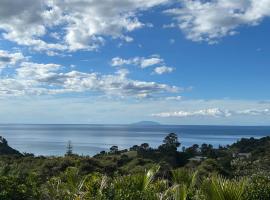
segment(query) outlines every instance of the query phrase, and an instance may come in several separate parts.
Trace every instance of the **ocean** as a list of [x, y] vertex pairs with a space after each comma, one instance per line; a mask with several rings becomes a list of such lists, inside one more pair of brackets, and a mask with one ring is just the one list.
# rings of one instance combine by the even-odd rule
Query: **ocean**
[[139, 126], [129, 125], [49, 125], [33, 125], [11, 124], [0, 124], [0, 135], [6, 138], [10, 146], [22, 152], [33, 153], [36, 155], [48, 155], [60, 156], [65, 154], [67, 144], [69, 140], [72, 142], [73, 152], [82, 155], [94, 155], [104, 150], [107, 152], [112, 145], [117, 145], [121, 149], [129, 148], [134, 145], [139, 145], [143, 143], [149, 143], [151, 147], [156, 147], [162, 144], [163, 139], [167, 134], [172, 132], [177, 134], [181, 143], [181, 146], [189, 147], [193, 144], [200, 144], [204, 143], [211, 144], [216, 147], [220, 145], [224, 146], [225, 145], [231, 144], [242, 138], [248, 138], [253, 137], [258, 138], [266, 136], [270, 136], [270, 127], [250, 126], [193, 126], [171, 125], [155, 125], [149, 126], [143, 125]]

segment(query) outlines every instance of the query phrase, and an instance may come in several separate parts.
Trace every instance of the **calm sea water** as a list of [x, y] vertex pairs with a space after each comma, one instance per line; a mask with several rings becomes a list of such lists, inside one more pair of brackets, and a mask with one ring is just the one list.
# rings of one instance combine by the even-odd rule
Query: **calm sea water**
[[128, 148], [136, 144], [149, 143], [152, 147], [156, 147], [161, 144], [163, 139], [168, 133], [173, 132], [177, 134], [183, 146], [189, 146], [196, 143], [199, 144], [206, 143], [214, 145], [214, 146], [230, 144], [244, 137], [246, 138], [253, 137], [257, 138], [270, 135], [270, 127], [264, 127], [226, 126], [171, 126], [167, 125], [149, 126], [112, 125], [17, 125], [11, 124], [5, 125], [1, 124], [0, 127], [0, 135], [5, 137], [8, 141], [10, 146], [17, 149], [22, 152], [34, 153], [36, 155], [64, 155], [66, 150], [66, 145], [69, 140], [72, 141], [74, 152], [79, 154], [88, 155], [93, 155], [103, 150], [107, 151], [113, 145], [118, 145], [120, 149]]

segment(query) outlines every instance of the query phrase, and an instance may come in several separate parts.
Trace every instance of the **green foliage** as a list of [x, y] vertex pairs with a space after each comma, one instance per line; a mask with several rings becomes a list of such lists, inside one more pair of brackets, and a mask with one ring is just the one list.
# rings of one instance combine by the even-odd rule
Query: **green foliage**
[[226, 173], [218, 161], [214, 159], [208, 159], [204, 161], [197, 167], [199, 175], [202, 176], [206, 176], [206, 177], [214, 173], [223, 174], [221, 175], [226, 175]]
[[180, 169], [173, 170], [172, 173], [173, 182], [176, 184], [184, 184], [188, 187], [192, 187], [196, 184], [197, 176], [197, 171], [195, 172], [191, 172], [193, 171], [183, 168], [178, 168]]
[[202, 190], [208, 200], [244, 200], [244, 195], [243, 195], [247, 184], [247, 180], [229, 180], [224, 178], [220, 176], [214, 176], [209, 179], [204, 180], [202, 184]]
[[[104, 152], [93, 157], [73, 155], [62, 157], [36, 157], [27, 154], [21, 155], [0, 155], [0, 200], [256, 200], [270, 200], [270, 180], [269, 176], [270, 164], [269, 149], [264, 149], [255, 146], [261, 144], [264, 148], [268, 148], [270, 138], [245, 140], [228, 147], [222, 147], [215, 149], [210, 145], [203, 145], [198, 151], [199, 145], [194, 145], [183, 152], [178, 152], [176, 148], [180, 145], [176, 134], [169, 134], [164, 140], [164, 144], [157, 149], [153, 149], [146, 143], [134, 147], [131, 151], [119, 150], [115, 146], [110, 153]], [[232, 158], [231, 152], [238, 151], [249, 148], [241, 146], [248, 144], [252, 146], [252, 157], [247, 159]], [[190, 156], [206, 154], [206, 160], [199, 162], [187, 162]], [[8, 146], [7, 142], [1, 142], [2, 146]], [[258, 171], [263, 172], [258, 175]], [[245, 178], [238, 178], [236, 176]]]
[[270, 198], [270, 174], [260, 173], [262, 174], [257, 174], [252, 176], [245, 192], [245, 199], [248, 200], [269, 200]]
[[110, 153], [115, 154], [118, 152], [118, 146], [113, 145], [115, 146], [110, 147]]
[[139, 199], [158, 199], [152, 184], [154, 179], [154, 177], [159, 168], [158, 166], [154, 166], [153, 168], [143, 174], [130, 175], [126, 176], [118, 176], [112, 180], [106, 176], [104, 176], [98, 173], [90, 174], [84, 177], [78, 176], [78, 170], [75, 168], [68, 168], [61, 176], [52, 178], [45, 184], [44, 189], [43, 199], [56, 200], [60, 200], [83, 199], [87, 200], [106, 199], [124, 200], [128, 199], [132, 200]]
[[33, 176], [27, 177], [27, 179], [23, 180], [18, 177], [14, 176], [0, 176], [0, 199], [7, 200], [22, 200], [27, 199], [32, 200], [39, 199], [39, 193], [38, 189], [39, 189], [36, 184], [36, 181]]
[[154, 195], [153, 191], [149, 190], [149, 184], [146, 188], [145, 181], [145, 175], [137, 174], [139, 175], [133, 175], [121, 177], [116, 178], [113, 183], [114, 198], [113, 199], [125, 200], [146, 199], [144, 200], [150, 199], [154, 199], [155, 193]]
[[183, 200], [190, 199], [195, 196], [195, 193], [197, 193], [198, 188], [196, 187], [200, 181], [198, 175], [198, 171], [192, 171], [184, 168], [180, 168], [172, 171], [172, 179], [174, 186], [173, 191], [174, 189], [174, 193], [175, 199]]
[[270, 136], [267, 137], [264, 137], [259, 139], [251, 138], [250, 139], [244, 138], [242, 139], [238, 142], [232, 145], [231, 146], [230, 148], [235, 151], [240, 152], [248, 153], [252, 153], [252, 155], [260, 156], [268, 154], [266, 155], [270, 156], [270, 151], [269, 153], [270, 145]]
[[68, 141], [68, 143], [66, 149], [66, 154], [64, 155], [68, 156], [72, 156], [73, 154], [73, 149], [71, 141]]
[[184, 184], [182, 185], [176, 185], [173, 190], [174, 190], [174, 194], [173, 196], [175, 200], [187, 200], [188, 198], [188, 189], [186, 185]]
[[162, 144], [159, 148], [160, 150], [164, 152], [165, 151], [172, 151], [172, 152], [176, 151], [179, 146], [180, 148], [181, 143], [178, 141], [178, 137], [175, 133], [171, 133], [169, 134], [164, 138], [163, 143], [165, 144]]

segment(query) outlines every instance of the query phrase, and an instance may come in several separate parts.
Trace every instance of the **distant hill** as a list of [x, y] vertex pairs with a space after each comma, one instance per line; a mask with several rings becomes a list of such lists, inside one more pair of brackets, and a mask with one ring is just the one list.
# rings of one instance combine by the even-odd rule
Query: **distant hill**
[[141, 122], [137, 122], [130, 125], [150, 125], [148, 126], [157, 125], [162, 125], [160, 123], [152, 121], [139, 121]]
[[0, 155], [23, 155], [20, 152], [14, 149], [9, 146], [6, 139], [0, 136]]

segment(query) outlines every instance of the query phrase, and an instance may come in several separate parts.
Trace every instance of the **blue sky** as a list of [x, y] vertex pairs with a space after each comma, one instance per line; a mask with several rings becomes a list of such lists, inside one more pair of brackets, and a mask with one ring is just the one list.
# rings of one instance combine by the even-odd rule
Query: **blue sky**
[[192, 1], [184, 0], [114, 0], [76, 0], [56, 1], [28, 0], [20, 2], [13, 0], [2, 0], [0, 4], [0, 123], [130, 123], [143, 120], [151, 120], [169, 124], [260, 125], [269, 125], [270, 115], [270, 88], [269, 79], [270, 51], [268, 34], [270, 30], [270, 0], [261, 1], [251, 0], [214, 0], [208, 1], [196, 0]]

